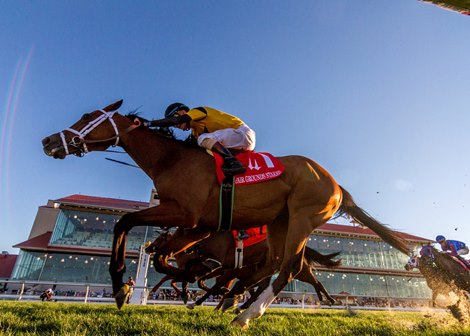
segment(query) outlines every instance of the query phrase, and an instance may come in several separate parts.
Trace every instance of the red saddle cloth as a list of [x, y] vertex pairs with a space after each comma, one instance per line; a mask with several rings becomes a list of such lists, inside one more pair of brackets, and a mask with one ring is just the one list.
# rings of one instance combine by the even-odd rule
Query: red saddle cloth
[[[256, 244], [266, 239], [267, 233], [267, 229], [266, 225], [262, 226], [262, 227], [246, 229], [245, 231], [248, 236], [248, 238], [243, 239], [243, 246], [246, 247]], [[238, 241], [238, 231], [236, 230], [232, 230], [232, 233], [234, 237], [236, 244]]]
[[[285, 171], [284, 167], [279, 160], [269, 153], [261, 152], [245, 151], [235, 156], [247, 169], [245, 174], [237, 175], [235, 177], [235, 184], [238, 185], [259, 183], [277, 178]], [[222, 169], [223, 159], [219, 154], [213, 152], [215, 160], [217, 177], [220, 184], [223, 182], [224, 176]]]
[[465, 270], [470, 271], [469, 264], [468, 266], [469, 262], [468, 259], [465, 264], [462, 260], [461, 260], [458, 258], [454, 256], [451, 257], [462, 266]]

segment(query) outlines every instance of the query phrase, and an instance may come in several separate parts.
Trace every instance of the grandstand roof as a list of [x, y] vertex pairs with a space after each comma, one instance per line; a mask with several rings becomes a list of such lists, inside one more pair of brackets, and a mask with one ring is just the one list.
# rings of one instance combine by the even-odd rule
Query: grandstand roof
[[67, 196], [53, 201], [53, 202], [62, 204], [80, 206], [118, 210], [134, 211], [149, 207], [149, 203], [147, 202], [110, 198], [84, 195], [78, 194]]
[[[378, 237], [378, 235], [368, 228], [360, 226], [355, 226], [335, 224], [327, 223], [315, 230], [315, 233], [338, 234], [358, 236], [363, 236]], [[396, 232], [403, 238], [410, 241], [423, 242], [432, 242], [433, 240], [413, 235], [393, 230]]]
[[24, 249], [45, 250], [46, 250], [52, 233], [53, 232], [49, 231], [45, 233], [15, 245], [12, 247]]
[[0, 255], [0, 278], [6, 278], [4, 279], [10, 278], [12, 272], [18, 255], [14, 254], [3, 253], [1, 254]]

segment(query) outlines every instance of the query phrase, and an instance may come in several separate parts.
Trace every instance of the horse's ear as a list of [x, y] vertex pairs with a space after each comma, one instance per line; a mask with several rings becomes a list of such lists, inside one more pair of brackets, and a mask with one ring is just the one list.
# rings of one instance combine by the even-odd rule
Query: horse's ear
[[118, 101], [102, 109], [105, 111], [108, 112], [115, 111], [120, 108], [123, 102], [122, 98], [121, 100]]

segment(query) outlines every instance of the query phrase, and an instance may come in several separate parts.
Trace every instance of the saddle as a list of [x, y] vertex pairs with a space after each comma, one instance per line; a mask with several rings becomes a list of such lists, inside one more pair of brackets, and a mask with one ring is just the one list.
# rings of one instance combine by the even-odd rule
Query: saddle
[[470, 262], [462, 257], [463, 256], [458, 255], [456, 256], [452, 256], [452, 258], [462, 266], [467, 272], [470, 271]]
[[215, 160], [217, 178], [221, 186], [220, 191], [219, 214], [219, 222], [218, 231], [230, 231], [232, 223], [232, 216], [234, 200], [234, 189], [235, 185], [251, 184], [268, 181], [279, 177], [285, 170], [281, 162], [270, 153], [261, 152], [245, 151], [236, 154], [236, 158], [247, 168], [245, 173], [235, 176], [225, 175], [222, 169], [224, 161], [223, 157], [215, 152], [211, 152]]

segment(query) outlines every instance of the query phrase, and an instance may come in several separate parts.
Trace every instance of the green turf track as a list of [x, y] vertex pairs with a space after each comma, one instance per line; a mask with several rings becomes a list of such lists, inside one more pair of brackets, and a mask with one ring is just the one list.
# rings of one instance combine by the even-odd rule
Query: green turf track
[[126, 306], [119, 312], [114, 305], [72, 303], [0, 301], [0, 335], [124, 335], [128, 336], [133, 335], [254, 335], [258, 336], [287, 335], [355, 335], [470, 335], [470, 328], [460, 326], [449, 313], [378, 311], [358, 311], [319, 309], [288, 309], [270, 308], [262, 318], [252, 321], [248, 330], [244, 331], [229, 325], [234, 315], [230, 313], [221, 314], [208, 307], [200, 307], [194, 310], [189, 310], [182, 306]]

